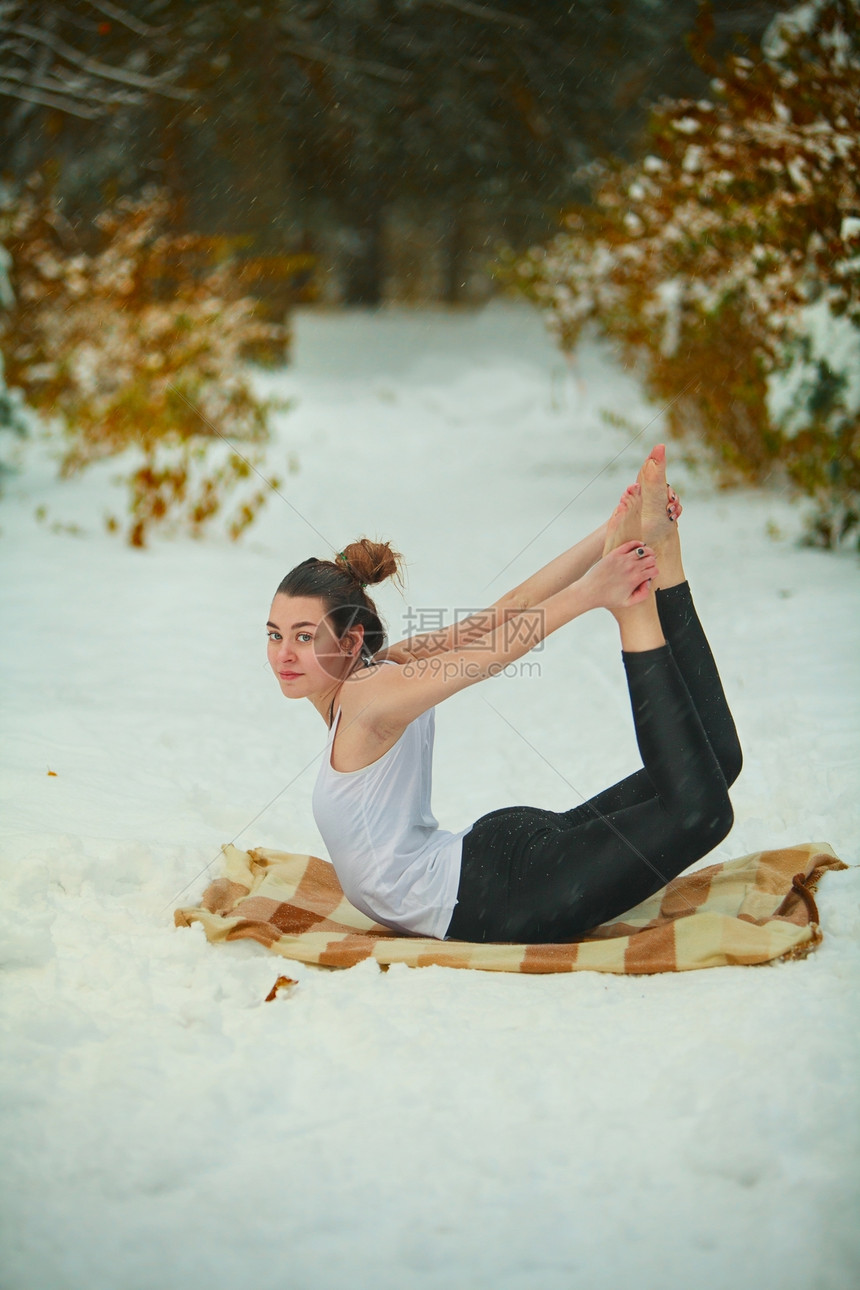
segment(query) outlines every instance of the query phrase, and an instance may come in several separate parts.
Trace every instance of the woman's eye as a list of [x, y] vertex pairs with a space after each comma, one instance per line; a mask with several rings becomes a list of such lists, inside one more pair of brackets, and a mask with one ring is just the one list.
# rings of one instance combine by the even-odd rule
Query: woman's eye
[[267, 637], [269, 641], [280, 641], [281, 637], [279, 633], [269, 631], [271, 632], [267, 632]]
[[303, 632], [299, 633], [297, 638], [301, 641], [310, 642], [312, 639], [311, 633]]

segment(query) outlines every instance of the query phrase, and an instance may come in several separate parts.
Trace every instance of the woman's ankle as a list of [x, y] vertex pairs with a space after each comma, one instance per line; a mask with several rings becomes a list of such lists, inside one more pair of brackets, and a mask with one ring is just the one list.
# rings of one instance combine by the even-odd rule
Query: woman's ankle
[[670, 603], [676, 600], [684, 600], [690, 598], [691, 594], [689, 582], [686, 578], [683, 580], [668, 587], [658, 587], [656, 591], [657, 601], [658, 605]]
[[613, 611], [613, 615], [618, 623], [621, 638], [622, 652], [627, 653], [636, 653], [663, 647], [666, 642], [657, 610], [655, 597], [653, 593], [646, 600], [635, 605]]
[[658, 590], [668, 590], [687, 581], [683, 566], [679, 544], [675, 542], [666, 550], [658, 550], [657, 554], [658, 568]]

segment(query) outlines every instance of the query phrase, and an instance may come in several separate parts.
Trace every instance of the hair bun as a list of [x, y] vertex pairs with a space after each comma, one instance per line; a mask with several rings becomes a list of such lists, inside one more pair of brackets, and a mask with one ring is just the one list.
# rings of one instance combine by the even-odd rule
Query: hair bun
[[388, 542], [374, 542], [364, 537], [345, 547], [336, 559], [335, 563], [344, 565], [361, 586], [377, 584], [391, 577], [401, 578], [401, 566], [402, 556], [393, 550]]

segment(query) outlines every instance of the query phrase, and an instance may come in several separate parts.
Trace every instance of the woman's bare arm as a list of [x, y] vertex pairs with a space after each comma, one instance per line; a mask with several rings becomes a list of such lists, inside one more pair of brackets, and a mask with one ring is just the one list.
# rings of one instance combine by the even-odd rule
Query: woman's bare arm
[[639, 602], [650, 593], [650, 582], [658, 572], [652, 549], [645, 547], [643, 557], [636, 553], [644, 548], [634, 541], [619, 546], [581, 578], [557, 591], [541, 603], [514, 612], [504, 623], [464, 647], [426, 657], [414, 657], [397, 669], [382, 668], [362, 683], [360, 722], [373, 729], [377, 738], [394, 738], [418, 715], [459, 691], [498, 674], [529, 652], [538, 642], [583, 613], [596, 607], [619, 608]]
[[546, 565], [507, 594], [500, 602], [516, 612], [531, 608], [546, 601], [552, 596], [582, 578], [602, 557], [607, 525], [605, 523], [592, 533]]
[[606, 528], [605, 524], [557, 557], [486, 609], [471, 615], [445, 628], [413, 636], [389, 647], [378, 656], [404, 664], [421, 659], [426, 659], [468, 646], [486, 637], [511, 619], [544, 602], [560, 591], [578, 581], [602, 556]]

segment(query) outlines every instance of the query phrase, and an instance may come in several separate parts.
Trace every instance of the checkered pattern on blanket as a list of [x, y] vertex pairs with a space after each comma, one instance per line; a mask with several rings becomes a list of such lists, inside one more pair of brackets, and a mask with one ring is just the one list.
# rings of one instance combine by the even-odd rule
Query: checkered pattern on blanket
[[210, 942], [250, 938], [285, 958], [332, 967], [348, 967], [370, 957], [382, 964], [400, 963], [536, 973], [590, 970], [617, 973], [646, 974], [806, 956], [822, 939], [812, 891], [824, 870], [847, 868], [827, 844], [810, 843], [777, 850], [763, 851], [683, 875], [614, 922], [603, 924], [578, 941], [560, 944], [478, 944], [399, 935], [367, 918], [346, 901], [331, 864], [318, 858], [260, 848], [246, 852], [231, 845], [222, 847], [226, 872], [206, 889], [199, 906], [175, 911], [176, 926], [200, 922]]

